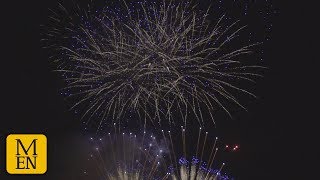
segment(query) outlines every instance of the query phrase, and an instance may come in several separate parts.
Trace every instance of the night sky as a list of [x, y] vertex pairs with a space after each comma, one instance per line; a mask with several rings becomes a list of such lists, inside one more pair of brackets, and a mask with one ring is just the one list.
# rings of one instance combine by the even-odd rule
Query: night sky
[[[83, 133], [83, 127], [73, 112], [68, 111], [68, 106], [59, 92], [61, 81], [57, 74], [52, 72], [54, 66], [48, 61], [47, 53], [39, 46], [39, 24], [45, 24], [48, 16], [48, 8], [55, 6], [55, 0], [39, 2], [41, 3], [22, 1], [6, 2], [6, 5], [2, 4], [1, 19], [1, 43], [2, 78], [1, 90], [5, 90], [2, 94], [2, 115], [0, 129], [0, 179], [45, 179], [60, 180], [82, 179], [83, 175], [84, 165], [89, 148], [85, 147], [83, 142], [88, 136]], [[235, 153], [230, 153], [226, 156], [229, 162], [229, 169], [236, 179], [244, 180], [283, 179], [307, 179], [311, 174], [311, 164], [307, 165], [306, 161], [320, 156], [313, 154], [317, 146], [317, 141], [312, 140], [316, 131], [306, 129], [311, 123], [312, 118], [315, 122], [319, 117], [312, 117], [309, 111], [319, 106], [307, 109], [313, 99], [308, 97], [316, 90], [307, 90], [311, 83], [318, 83], [311, 80], [315, 73], [311, 70], [312, 64], [308, 62], [316, 59], [310, 53], [315, 46], [315, 41], [312, 36], [316, 31], [311, 25], [317, 22], [311, 18], [307, 18], [307, 13], [314, 13], [310, 9], [300, 4], [274, 2], [273, 6], [280, 12], [273, 17], [272, 24], [271, 40], [266, 44], [264, 62], [269, 69], [253, 89], [258, 99], [248, 98], [243, 101], [249, 112], [241, 110], [234, 112], [233, 119], [221, 114], [216, 131], [223, 142], [227, 144], [238, 144], [242, 147]], [[31, 176], [13, 176], [5, 175], [5, 137], [12, 133], [44, 133], [48, 139], [48, 170], [45, 175]]]

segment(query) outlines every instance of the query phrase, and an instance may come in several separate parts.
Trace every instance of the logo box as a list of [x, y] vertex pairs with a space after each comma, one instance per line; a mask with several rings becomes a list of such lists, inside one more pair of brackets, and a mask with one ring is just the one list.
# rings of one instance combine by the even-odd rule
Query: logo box
[[45, 135], [39, 134], [12, 134], [7, 136], [6, 143], [6, 169], [9, 174], [44, 174], [47, 170], [47, 139]]

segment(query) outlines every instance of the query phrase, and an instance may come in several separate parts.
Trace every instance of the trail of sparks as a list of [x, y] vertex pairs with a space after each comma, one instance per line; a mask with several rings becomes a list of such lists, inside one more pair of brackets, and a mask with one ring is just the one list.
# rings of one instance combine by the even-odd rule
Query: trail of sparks
[[[222, 170], [226, 163], [221, 163], [221, 165], [217, 167], [216, 156], [218, 152], [218, 147], [217, 142], [218, 138], [216, 136], [213, 145], [208, 137], [208, 132], [202, 133], [202, 129], [200, 128], [196, 147], [197, 147], [195, 152], [193, 151], [186, 152], [187, 147], [186, 142], [190, 139], [185, 137], [185, 133], [187, 130], [182, 126], [182, 136], [181, 142], [182, 140], [182, 148], [172, 142], [171, 131], [167, 132], [171, 142], [171, 145], [166, 148], [170, 150], [169, 159], [176, 158], [177, 156], [181, 157], [179, 160], [172, 163], [169, 179], [178, 180], [176, 179], [183, 180], [193, 179], [196, 180], [229, 180], [234, 179], [222, 172]], [[174, 149], [182, 149], [182, 156], [177, 155]], [[209, 150], [210, 154], [206, 155], [205, 156], [204, 149]], [[199, 157], [199, 147], [202, 150]], [[165, 136], [163, 131], [163, 135], [165, 139]]]

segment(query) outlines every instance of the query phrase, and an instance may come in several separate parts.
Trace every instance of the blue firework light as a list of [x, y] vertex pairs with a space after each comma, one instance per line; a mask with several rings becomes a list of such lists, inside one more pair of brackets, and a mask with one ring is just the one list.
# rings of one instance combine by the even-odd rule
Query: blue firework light
[[244, 82], [255, 82], [256, 78], [261, 76], [262, 66], [250, 56], [254, 47], [259, 43], [247, 42], [248, 37], [241, 34], [247, 28], [237, 20], [232, 20], [225, 14], [215, 18], [209, 18], [211, 10], [223, 7], [216, 4], [203, 11], [198, 7], [196, 2], [165, 0], [163, 1], [142, 1], [114, 3], [108, 1], [102, 6], [90, 6], [85, 10], [81, 9], [77, 3], [74, 10], [69, 11], [61, 5], [60, 10], [53, 13], [49, 29], [44, 40], [52, 53], [51, 59], [57, 63], [57, 71], [61, 73], [66, 85], [62, 92], [73, 104], [72, 109], [80, 111], [85, 123], [91, 123], [99, 129], [106, 125], [116, 123], [124, 123], [136, 117], [144, 126], [149, 123], [156, 125], [167, 124], [181, 124], [186, 125], [190, 119], [195, 120], [202, 126], [206, 123], [204, 119], [211, 119], [214, 123], [214, 114], [217, 109], [221, 109], [230, 115], [228, 107], [231, 103], [243, 108], [237, 97], [240, 92], [254, 97], [256, 96], [240, 85]]
[[223, 163], [221, 167], [219, 169], [215, 168], [208, 168], [208, 166], [205, 161], [201, 163], [203, 164], [199, 164], [200, 160], [195, 157], [192, 158], [191, 162], [189, 162], [185, 157], [184, 159], [183, 157], [179, 159], [180, 171], [181, 180], [182, 179], [194, 179], [198, 180], [202, 179], [207, 180], [231, 180], [235, 179], [231, 177], [226, 174], [221, 172], [222, 169], [225, 164]]

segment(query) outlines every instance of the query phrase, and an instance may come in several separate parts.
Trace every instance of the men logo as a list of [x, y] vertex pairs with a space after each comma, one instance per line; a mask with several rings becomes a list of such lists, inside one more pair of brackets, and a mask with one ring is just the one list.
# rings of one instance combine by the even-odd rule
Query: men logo
[[37, 134], [12, 134], [7, 137], [7, 151], [6, 155], [7, 165], [7, 172], [11, 174], [44, 174], [47, 169], [47, 139], [45, 135]]

